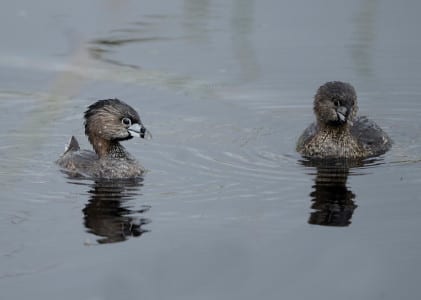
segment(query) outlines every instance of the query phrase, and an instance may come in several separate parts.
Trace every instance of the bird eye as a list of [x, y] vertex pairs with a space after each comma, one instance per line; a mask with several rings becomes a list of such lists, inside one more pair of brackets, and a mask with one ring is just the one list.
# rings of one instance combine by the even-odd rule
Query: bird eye
[[126, 118], [123, 118], [121, 122], [122, 122], [123, 125], [130, 126], [131, 124], [131, 120], [129, 118], [125, 117]]
[[341, 104], [339, 100], [337, 99], [333, 99], [333, 102], [336, 107], [339, 107]]

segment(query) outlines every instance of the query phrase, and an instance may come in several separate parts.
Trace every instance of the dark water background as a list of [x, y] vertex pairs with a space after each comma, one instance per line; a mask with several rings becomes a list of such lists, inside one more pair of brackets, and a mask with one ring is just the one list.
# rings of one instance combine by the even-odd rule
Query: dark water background
[[[25, 1], [3, 1], [0, 13], [0, 120], [1, 124], [0, 163], [0, 299], [416, 299], [420, 298], [421, 258], [421, 122], [421, 41], [419, 37], [421, 1], [277, 1], [273, 0], [73, 1]], [[294, 149], [297, 137], [312, 120], [312, 98], [318, 86], [329, 80], [349, 81], [356, 87], [361, 114], [370, 116], [388, 132], [395, 142], [392, 150], [383, 157], [351, 169], [317, 168], [302, 162]], [[83, 134], [82, 113], [95, 99], [118, 97], [135, 107], [154, 137], [153, 141], [133, 140], [124, 145], [149, 171], [141, 181], [108, 183], [68, 179], [53, 162], [62, 152], [69, 137], [74, 134], [85, 148], [89, 146]]]

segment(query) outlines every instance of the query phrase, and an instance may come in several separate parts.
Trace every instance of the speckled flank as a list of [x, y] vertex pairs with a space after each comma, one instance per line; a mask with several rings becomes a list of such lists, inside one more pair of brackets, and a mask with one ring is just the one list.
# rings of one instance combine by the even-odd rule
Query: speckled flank
[[305, 143], [297, 146], [297, 151], [305, 156], [323, 158], [323, 157], [330, 158], [358, 158], [371, 156], [373, 154], [368, 150], [364, 149], [350, 133], [349, 130], [337, 130], [330, 128], [325, 128], [320, 130]]

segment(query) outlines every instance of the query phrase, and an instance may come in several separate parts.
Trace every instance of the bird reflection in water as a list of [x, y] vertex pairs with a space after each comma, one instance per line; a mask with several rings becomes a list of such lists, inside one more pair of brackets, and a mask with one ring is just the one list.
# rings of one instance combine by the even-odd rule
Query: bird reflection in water
[[327, 162], [325, 161], [313, 161], [300, 161], [305, 166], [314, 168], [317, 170], [314, 181], [313, 190], [310, 194], [312, 203], [311, 207], [313, 210], [310, 214], [308, 223], [313, 225], [334, 226], [342, 227], [349, 226], [355, 209], [357, 208], [355, 201], [356, 196], [349, 188], [347, 184], [348, 176], [351, 168], [361, 167], [365, 164], [362, 160], [353, 162], [337, 160]]
[[101, 244], [108, 243], [122, 242], [131, 237], [138, 237], [150, 230], [143, 227], [151, 221], [147, 218], [138, 216], [145, 214], [150, 208], [150, 206], [141, 206], [140, 209], [132, 209], [132, 200], [140, 195], [139, 189], [142, 185], [143, 178], [132, 180], [105, 180], [97, 181], [91, 186], [90, 195], [90, 199], [83, 210], [84, 216], [84, 224], [89, 232], [101, 237], [97, 242]]

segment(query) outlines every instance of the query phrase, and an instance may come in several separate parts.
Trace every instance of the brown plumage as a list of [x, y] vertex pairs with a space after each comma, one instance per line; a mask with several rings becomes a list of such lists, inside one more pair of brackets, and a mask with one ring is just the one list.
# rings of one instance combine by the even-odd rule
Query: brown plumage
[[89, 106], [84, 115], [85, 119], [85, 132], [95, 151], [81, 150], [76, 138], [72, 137], [67, 148], [63, 154], [57, 161], [60, 166], [71, 175], [98, 178], [131, 178], [141, 176], [145, 169], [130, 155], [119, 142], [130, 139], [135, 136], [143, 138], [150, 137], [150, 134], [142, 124], [138, 114], [132, 107], [120, 100], [116, 99], [108, 99], [106, 100], [100, 100]]
[[319, 87], [314, 99], [314, 111], [317, 121], [309, 126], [303, 133], [298, 140], [297, 145], [297, 151], [304, 156], [309, 158], [360, 159], [379, 155], [384, 153], [390, 149], [392, 142], [386, 133], [374, 122], [365, 117], [357, 117], [358, 106], [356, 93], [354, 89], [350, 84], [337, 81], [329, 82]]

